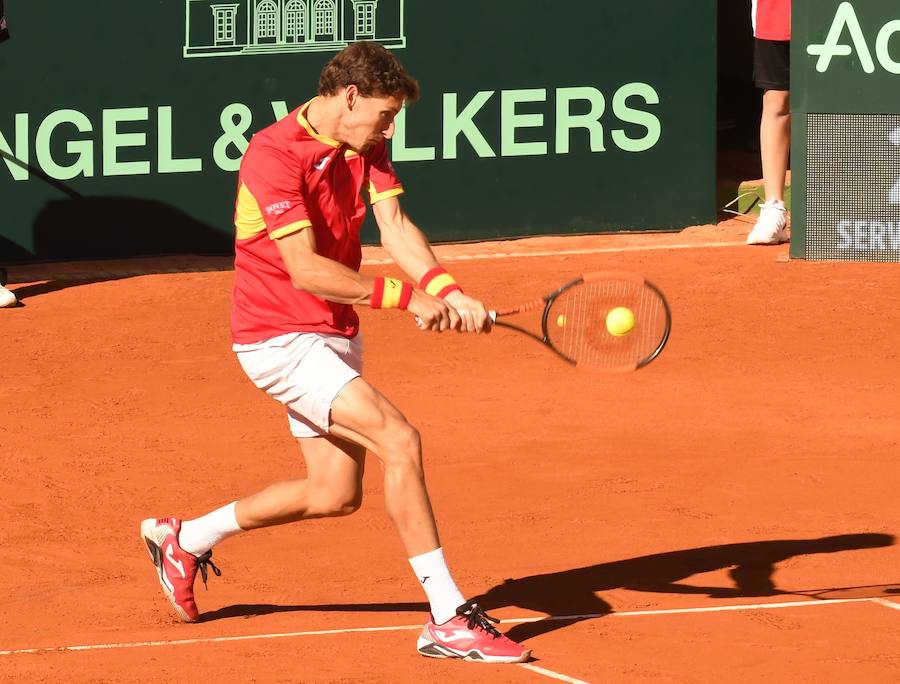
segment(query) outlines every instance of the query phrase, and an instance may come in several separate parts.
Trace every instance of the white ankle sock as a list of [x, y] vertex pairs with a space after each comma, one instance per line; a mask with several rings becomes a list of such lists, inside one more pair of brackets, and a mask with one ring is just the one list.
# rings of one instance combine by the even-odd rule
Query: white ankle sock
[[451, 576], [445, 560], [442, 547], [409, 559], [411, 565], [426, 593], [431, 606], [431, 612], [435, 624], [441, 624], [453, 618], [456, 614], [456, 608], [466, 602]]
[[198, 556], [204, 553], [223, 540], [242, 531], [236, 520], [235, 511], [236, 502], [232, 502], [201, 517], [190, 521], [183, 521], [179, 537], [179, 545], [187, 552]]

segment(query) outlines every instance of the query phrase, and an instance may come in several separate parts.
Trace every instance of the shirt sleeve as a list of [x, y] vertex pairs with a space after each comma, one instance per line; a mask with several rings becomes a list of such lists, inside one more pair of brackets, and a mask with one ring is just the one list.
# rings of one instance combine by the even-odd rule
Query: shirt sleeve
[[397, 176], [389, 157], [386, 139], [366, 155], [369, 199], [371, 204], [403, 193], [404, 189]]
[[256, 148], [251, 144], [241, 163], [238, 196], [235, 221], [239, 237], [246, 236], [256, 234], [265, 229], [271, 239], [277, 239], [299, 231], [311, 225], [303, 192], [303, 180], [302, 165], [287, 151], [279, 150], [271, 146], [263, 146]]

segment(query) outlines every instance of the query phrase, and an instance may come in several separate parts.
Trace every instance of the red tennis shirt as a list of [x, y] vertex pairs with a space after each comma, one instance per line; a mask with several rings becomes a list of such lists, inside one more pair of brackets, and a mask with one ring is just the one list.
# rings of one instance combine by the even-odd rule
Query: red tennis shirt
[[791, 0], [752, 0], [752, 17], [754, 36], [759, 39], [768, 40], [788, 41], [791, 37]]
[[253, 136], [240, 164], [235, 215], [235, 276], [231, 322], [233, 342], [245, 345], [290, 332], [317, 332], [354, 337], [358, 331], [359, 320], [351, 305], [330, 302], [295, 288], [274, 241], [301, 230], [313, 230], [318, 253], [357, 271], [361, 261], [360, 230], [366, 210], [361, 191], [367, 189], [370, 204], [404, 192], [389, 160], [386, 141], [361, 155], [339, 142], [317, 133], [305, 117], [312, 99], [286, 117]]

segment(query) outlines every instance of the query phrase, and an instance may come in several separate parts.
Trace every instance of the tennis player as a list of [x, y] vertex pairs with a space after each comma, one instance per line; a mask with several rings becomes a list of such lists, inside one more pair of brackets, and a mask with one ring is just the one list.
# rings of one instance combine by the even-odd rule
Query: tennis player
[[[394, 118], [405, 104], [417, 100], [420, 87], [394, 56], [377, 43], [359, 41], [336, 55], [321, 72], [317, 96], [252, 138], [240, 166], [235, 215], [236, 237], [235, 279], [231, 321], [235, 353], [251, 381], [286, 406], [291, 433], [298, 439], [307, 467], [307, 478], [283, 481], [190, 521], [171, 517], [145, 519], [140, 526], [164, 592], [184, 622], [199, 619], [192, 586], [198, 570], [206, 583], [208, 570], [221, 574], [210, 558], [214, 545], [240, 532], [314, 518], [349, 515], [360, 507], [366, 450], [373, 452], [383, 465], [385, 504], [431, 606], [431, 614], [418, 639], [417, 650], [424, 656], [504, 663], [528, 660], [530, 651], [502, 635], [479, 605], [466, 601], [452, 578], [442, 550], [424, 478], [420, 434], [388, 399], [361, 377], [363, 342], [353, 305], [405, 309], [423, 330], [485, 333], [491, 326], [483, 303], [467, 295], [437, 261], [425, 236], [402, 209], [397, 197], [404, 192], [389, 159], [386, 139], [392, 135]], [[360, 274], [361, 248], [359, 233], [366, 210], [361, 194], [367, 193], [386, 249], [411, 281]]]

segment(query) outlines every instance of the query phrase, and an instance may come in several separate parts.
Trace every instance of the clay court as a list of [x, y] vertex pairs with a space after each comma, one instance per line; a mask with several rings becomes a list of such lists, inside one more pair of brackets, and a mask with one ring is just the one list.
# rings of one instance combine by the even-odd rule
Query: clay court
[[[368, 379], [395, 401], [424, 435], [429, 485], [449, 562], [461, 587], [535, 651], [536, 660], [524, 666], [495, 666], [423, 659], [414, 648], [427, 606], [384, 511], [378, 463], [370, 457], [363, 508], [350, 518], [301, 523], [239, 536], [217, 547], [214, 558], [223, 573], [196, 591], [203, 621], [192, 625], [178, 623], [161, 593], [137, 527], [144, 516], [196, 515], [285, 476], [302, 476], [303, 464], [281, 408], [246, 379], [230, 350], [228, 319], [232, 274], [227, 258], [179, 258], [20, 266], [9, 271], [23, 307], [0, 312], [3, 345], [0, 502], [0, 565], [6, 585], [0, 603], [0, 681], [91, 682], [610, 682], [672, 681], [895, 682], [900, 680], [900, 533], [897, 385], [900, 369], [897, 273], [894, 264], [788, 261], [786, 247], [743, 247], [746, 224], [734, 221], [673, 234], [596, 236], [440, 246], [438, 255], [469, 291], [500, 307], [543, 294], [581, 272], [612, 268], [641, 272], [667, 293], [673, 312], [673, 335], [661, 358], [636, 374], [600, 375], [573, 370], [534, 342], [499, 328], [488, 336], [421, 334], [406, 313], [362, 310]], [[366, 272], [394, 274], [380, 249], [365, 252]]]

